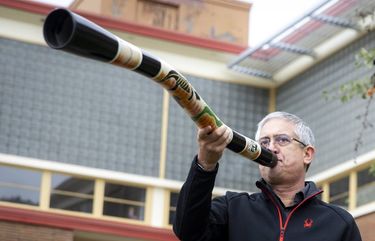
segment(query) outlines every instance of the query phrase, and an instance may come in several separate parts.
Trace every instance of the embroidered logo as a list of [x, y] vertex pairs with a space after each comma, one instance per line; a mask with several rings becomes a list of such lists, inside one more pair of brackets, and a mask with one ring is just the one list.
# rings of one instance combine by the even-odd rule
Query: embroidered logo
[[313, 220], [309, 218], [307, 218], [306, 220], [305, 218], [304, 224], [304, 228], [311, 228], [313, 224]]

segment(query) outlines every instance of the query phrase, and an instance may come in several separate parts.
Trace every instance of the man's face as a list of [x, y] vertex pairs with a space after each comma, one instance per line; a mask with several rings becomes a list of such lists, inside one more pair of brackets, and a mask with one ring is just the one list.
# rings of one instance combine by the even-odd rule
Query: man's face
[[314, 152], [313, 147], [304, 147], [299, 143], [291, 139], [290, 143], [285, 144], [285, 142], [281, 144], [275, 142], [275, 137], [282, 135], [286, 135], [291, 138], [299, 139], [295, 133], [295, 127], [293, 123], [281, 118], [276, 118], [268, 121], [263, 127], [260, 132], [260, 139], [265, 138], [271, 140], [268, 148], [277, 155], [279, 161], [275, 167], [271, 168], [263, 166], [259, 166], [261, 176], [271, 185], [280, 184], [292, 184], [299, 181], [304, 180], [305, 174], [305, 165], [311, 162]]

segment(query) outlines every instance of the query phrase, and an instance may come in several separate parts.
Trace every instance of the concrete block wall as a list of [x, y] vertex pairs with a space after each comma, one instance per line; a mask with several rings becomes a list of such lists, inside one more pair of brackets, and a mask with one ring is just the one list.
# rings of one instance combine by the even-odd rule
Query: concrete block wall
[[[0, 60], [0, 152], [4, 153], [55, 161], [142, 175], [158, 177], [159, 173], [163, 94], [163, 89], [151, 80], [134, 72], [118, 67], [75, 56], [41, 46], [0, 38], [1, 53]], [[192, 76], [186, 76], [200, 94], [224, 123], [241, 133], [253, 138], [255, 132], [256, 124], [268, 111], [268, 90], [235, 84], [231, 84]], [[184, 180], [197, 149], [196, 140], [196, 128], [194, 123], [174, 100], [170, 97], [168, 119], [166, 178], [176, 180]], [[223, 159], [221, 170], [217, 179], [217, 186], [246, 190], [254, 186], [253, 182], [259, 177], [257, 165], [228, 150]]]
[[[360, 68], [355, 67], [355, 55], [362, 47], [370, 49], [375, 47], [374, 37], [375, 33], [373, 32], [351, 45], [343, 49], [333, 56], [325, 60], [294, 79], [281, 86], [277, 91], [277, 99], [276, 103], [277, 109], [297, 114], [305, 120], [311, 127], [315, 135], [317, 142], [317, 152], [316, 157], [310, 168], [310, 175], [323, 171], [345, 161], [352, 159], [375, 148], [375, 127], [369, 127], [364, 131], [362, 142], [358, 151], [359, 152], [355, 152], [355, 144], [360, 132], [362, 125], [362, 119], [357, 117], [363, 116], [365, 112], [367, 101], [360, 98], [356, 98], [346, 103], [342, 103], [339, 99], [335, 98], [327, 101], [322, 92], [326, 90], [333, 94], [332, 89], [338, 89], [340, 85], [355, 80], [369, 77], [375, 72], [375, 68], [372, 69]], [[369, 111], [369, 123], [375, 123], [375, 103], [371, 103]]]

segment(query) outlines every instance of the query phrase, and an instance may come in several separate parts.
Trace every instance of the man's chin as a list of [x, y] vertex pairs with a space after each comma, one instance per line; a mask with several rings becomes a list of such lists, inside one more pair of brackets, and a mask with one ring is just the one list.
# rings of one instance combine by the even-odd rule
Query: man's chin
[[268, 170], [264, 173], [263, 173], [262, 177], [269, 183], [280, 183], [278, 182], [282, 181], [282, 177], [280, 169], [277, 166], [273, 168], [268, 168]]

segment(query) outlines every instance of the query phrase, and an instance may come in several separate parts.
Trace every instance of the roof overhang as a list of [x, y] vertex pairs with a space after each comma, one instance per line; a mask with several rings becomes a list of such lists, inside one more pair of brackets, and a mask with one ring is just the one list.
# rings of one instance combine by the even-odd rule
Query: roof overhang
[[234, 59], [228, 63], [228, 67], [233, 70], [244, 73], [250, 76], [257, 76], [278, 86], [293, 78], [324, 59], [342, 49], [346, 46], [355, 41], [367, 33], [366, 28], [363, 24], [365, 15], [371, 15], [374, 22], [374, 17], [375, 1], [367, 0], [324, 0], [311, 10], [281, 31], [257, 46], [248, 48]]

